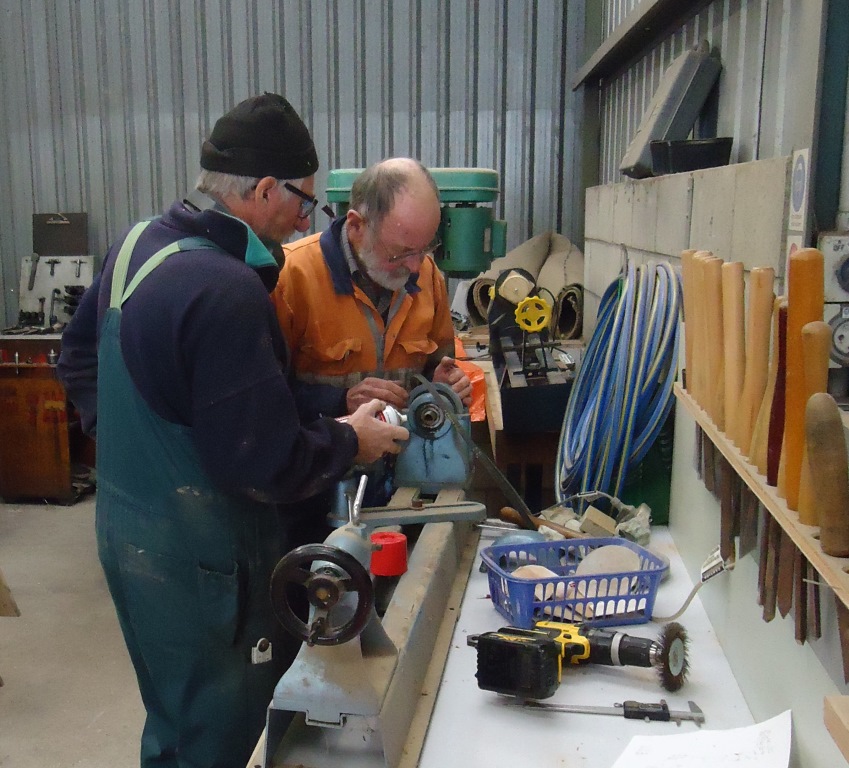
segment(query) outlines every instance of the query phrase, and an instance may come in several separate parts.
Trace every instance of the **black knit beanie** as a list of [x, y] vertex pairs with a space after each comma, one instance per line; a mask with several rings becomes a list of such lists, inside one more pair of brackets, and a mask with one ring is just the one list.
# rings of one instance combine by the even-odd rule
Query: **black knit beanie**
[[206, 170], [258, 178], [269, 176], [279, 179], [298, 179], [312, 176], [318, 168], [318, 159], [310, 133], [295, 110], [284, 97], [276, 94], [265, 93], [241, 102], [217, 121], [208, 140], [202, 145], [200, 166]]

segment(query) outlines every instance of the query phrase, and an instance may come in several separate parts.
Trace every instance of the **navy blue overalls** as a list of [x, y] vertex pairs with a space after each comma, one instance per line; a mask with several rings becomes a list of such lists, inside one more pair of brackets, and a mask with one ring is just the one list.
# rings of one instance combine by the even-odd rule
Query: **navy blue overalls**
[[[200, 463], [190, 428], [165, 421], [148, 407], [133, 384], [123, 358], [120, 341], [121, 308], [138, 284], [163, 260], [181, 249], [179, 242], [153, 255], [125, 289], [129, 259], [146, 222], [131, 229], [115, 261], [110, 304], [103, 323], [99, 347], [96, 529], [100, 557], [147, 712], [141, 745], [142, 768], [244, 768], [258, 739], [275, 685], [296, 650], [271, 614], [269, 591], [270, 572], [284, 551], [285, 539], [275, 507], [223, 494], [215, 488]], [[273, 641], [273, 660], [252, 665], [251, 650], [262, 637]], [[205, 247], [194, 239], [187, 248]]]

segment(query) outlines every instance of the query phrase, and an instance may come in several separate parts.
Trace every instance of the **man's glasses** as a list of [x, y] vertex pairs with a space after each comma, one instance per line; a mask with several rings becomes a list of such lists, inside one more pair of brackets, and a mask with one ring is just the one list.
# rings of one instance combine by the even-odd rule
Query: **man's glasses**
[[[318, 205], [318, 199], [309, 195], [292, 184], [288, 182], [284, 182], [283, 187], [301, 199], [298, 218], [305, 219], [309, 217]], [[325, 205], [320, 209], [333, 219], [335, 215], [329, 205]]]
[[409, 251], [393, 256], [384, 256], [385, 260], [391, 264], [398, 263], [410, 259], [422, 260], [428, 256], [433, 254], [441, 245], [441, 240], [437, 238], [429, 244], [426, 248], [419, 251]]

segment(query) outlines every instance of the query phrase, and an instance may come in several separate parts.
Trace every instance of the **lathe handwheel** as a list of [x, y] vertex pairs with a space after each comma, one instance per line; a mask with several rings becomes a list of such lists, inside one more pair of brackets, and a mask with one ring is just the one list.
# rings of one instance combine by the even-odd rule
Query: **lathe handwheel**
[[529, 296], [519, 302], [514, 313], [517, 324], [522, 330], [533, 333], [541, 331], [549, 325], [551, 314], [551, 308], [545, 300], [537, 296]]
[[[374, 602], [373, 588], [369, 574], [356, 558], [343, 550], [322, 544], [311, 544], [296, 548], [282, 558], [273, 571], [270, 588], [273, 613], [288, 632], [311, 645], [336, 645], [344, 643], [358, 635], [365, 627], [369, 619]], [[287, 592], [290, 585], [299, 585], [306, 589], [309, 602], [313, 608], [311, 624], [307, 625], [292, 610]], [[357, 603], [352, 617], [339, 626], [331, 626], [329, 622], [330, 611], [346, 593], [357, 593]], [[312, 572], [309, 567], [316, 561], [327, 562], [327, 566]]]

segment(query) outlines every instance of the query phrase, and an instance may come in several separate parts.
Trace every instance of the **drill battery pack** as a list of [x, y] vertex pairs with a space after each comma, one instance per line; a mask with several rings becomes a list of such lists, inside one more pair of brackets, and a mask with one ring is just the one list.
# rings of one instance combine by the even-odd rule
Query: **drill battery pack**
[[495, 631], [467, 637], [468, 644], [477, 649], [477, 670], [476, 677], [479, 688], [503, 694], [532, 699], [543, 699], [554, 695], [560, 683], [562, 651], [561, 645], [546, 632], [510, 627]]

